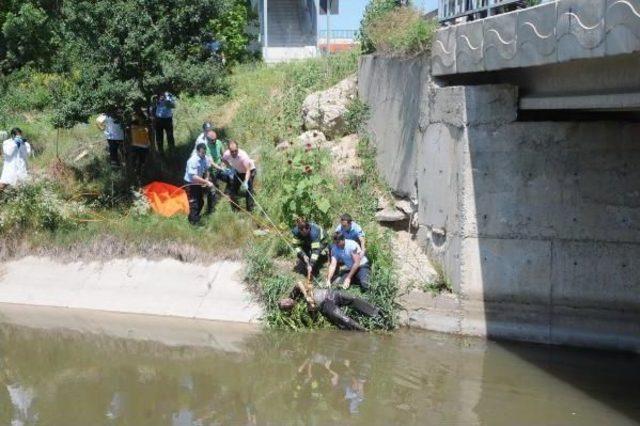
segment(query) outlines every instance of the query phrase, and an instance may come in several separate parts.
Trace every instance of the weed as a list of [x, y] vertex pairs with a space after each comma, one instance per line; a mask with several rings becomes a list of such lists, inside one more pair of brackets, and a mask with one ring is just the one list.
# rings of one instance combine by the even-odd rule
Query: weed
[[372, 20], [369, 24], [367, 32], [376, 51], [393, 56], [412, 56], [428, 50], [431, 46], [431, 42], [437, 28], [437, 23], [432, 20], [427, 20], [423, 19], [419, 11], [410, 7], [400, 7], [389, 11]]

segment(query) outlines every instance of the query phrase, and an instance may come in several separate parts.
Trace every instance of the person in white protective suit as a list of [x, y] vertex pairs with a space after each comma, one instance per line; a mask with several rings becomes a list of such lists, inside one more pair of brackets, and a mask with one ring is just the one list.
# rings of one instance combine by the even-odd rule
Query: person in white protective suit
[[11, 130], [11, 138], [4, 141], [2, 145], [2, 159], [3, 157], [2, 173], [0, 176], [0, 189], [9, 185], [14, 186], [20, 183], [27, 181], [29, 177], [28, 170], [28, 158], [31, 153], [31, 146], [23, 136], [21, 129], [15, 128]]

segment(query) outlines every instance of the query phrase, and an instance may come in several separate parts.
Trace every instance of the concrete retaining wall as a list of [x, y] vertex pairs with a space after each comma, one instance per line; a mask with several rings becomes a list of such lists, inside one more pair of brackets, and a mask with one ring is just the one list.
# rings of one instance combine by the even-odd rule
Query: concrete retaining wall
[[[419, 201], [420, 238], [429, 254], [442, 263], [459, 297], [459, 304], [450, 304], [457, 314], [448, 316], [446, 327], [458, 332], [543, 342], [640, 350], [640, 163], [640, 125], [622, 122], [517, 122], [517, 88], [505, 85], [437, 87], [430, 79], [428, 58], [405, 61], [366, 56], [361, 62], [359, 79], [360, 95], [373, 111], [368, 127], [378, 149], [378, 162], [381, 172], [397, 193], [415, 195]], [[423, 320], [414, 314], [414, 323], [430, 328], [434, 320], [428, 309], [423, 309]]]

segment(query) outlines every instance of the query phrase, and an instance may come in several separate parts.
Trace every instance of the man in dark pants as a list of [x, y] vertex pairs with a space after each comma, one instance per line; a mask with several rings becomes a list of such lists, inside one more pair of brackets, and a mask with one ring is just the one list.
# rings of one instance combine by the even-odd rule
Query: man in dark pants
[[327, 278], [327, 287], [330, 287], [333, 282], [339, 279], [341, 280], [343, 289], [347, 289], [350, 287], [352, 280], [358, 283], [363, 291], [367, 291], [369, 287], [370, 268], [368, 259], [363, 252], [361, 247], [354, 240], [345, 239], [344, 235], [337, 232], [334, 236], [334, 243], [331, 247], [331, 261]]
[[239, 147], [236, 141], [230, 141], [227, 149], [223, 155], [222, 160], [232, 171], [229, 183], [229, 190], [232, 203], [232, 210], [237, 211], [239, 207], [239, 203], [238, 196], [244, 193], [246, 201], [246, 208], [249, 212], [253, 211], [255, 194], [254, 189], [254, 180], [257, 172], [254, 161], [250, 159], [247, 153]]
[[[329, 321], [341, 329], [363, 331], [367, 330], [363, 326], [353, 319], [345, 314], [342, 308], [348, 306], [367, 316], [372, 317], [378, 316], [380, 312], [378, 308], [363, 299], [343, 291], [328, 289], [314, 289], [312, 285], [299, 282], [297, 288], [305, 299], [310, 310], [318, 310]], [[297, 304], [293, 298], [287, 298], [279, 301], [279, 308], [283, 310], [290, 310]]]
[[291, 230], [294, 237], [294, 245], [297, 256], [299, 260], [297, 268], [301, 273], [305, 273], [309, 281], [313, 275], [317, 275], [322, 264], [326, 259], [326, 249], [325, 234], [323, 229], [318, 225], [299, 218], [296, 226]]
[[187, 162], [184, 179], [187, 184], [187, 192], [189, 200], [189, 213], [188, 220], [193, 225], [199, 225], [201, 216], [201, 212], [204, 204], [204, 191], [209, 190], [213, 187], [213, 183], [208, 178], [209, 163], [206, 156], [206, 144], [198, 144], [195, 153], [191, 156]]
[[155, 132], [156, 142], [158, 149], [161, 154], [164, 154], [164, 135], [166, 132], [168, 145], [170, 150], [175, 149], [175, 142], [173, 128], [173, 111], [176, 106], [176, 102], [174, 96], [167, 92], [165, 92], [158, 95], [155, 107]]

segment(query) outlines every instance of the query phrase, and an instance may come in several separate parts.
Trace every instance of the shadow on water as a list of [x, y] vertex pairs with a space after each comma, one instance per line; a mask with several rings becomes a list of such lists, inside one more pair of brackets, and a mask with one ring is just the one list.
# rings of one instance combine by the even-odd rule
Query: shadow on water
[[[623, 424], [627, 419], [553, 377], [592, 370], [580, 378], [583, 389], [629, 389], [635, 377], [626, 372], [634, 359], [605, 353], [593, 355], [557, 348], [552, 354], [544, 347], [525, 345], [498, 345], [490, 342], [428, 333], [402, 331], [392, 334], [374, 334], [339, 332], [280, 333], [260, 331], [240, 325], [112, 314], [83, 314], [31, 308], [15, 307], [10, 313], [14, 324], [0, 323], [0, 424], [30, 423], [77, 425], [95, 424], [178, 425], [243, 424], [510, 424]], [[516, 353], [548, 368], [550, 375], [524, 361]], [[638, 402], [620, 394], [631, 406]]]
[[[559, 344], [594, 345], [593, 336], [612, 347], [637, 347], [640, 331], [640, 283], [639, 278], [640, 232], [630, 224], [638, 214], [638, 204], [629, 200], [628, 195], [640, 191], [640, 169], [628, 166], [640, 163], [640, 151], [632, 136], [638, 125], [621, 122], [571, 123], [517, 122], [496, 130], [490, 126], [469, 127], [469, 168], [472, 172], [477, 237], [464, 238], [461, 242], [467, 261], [479, 268], [480, 275], [467, 281], [480, 280], [488, 337], [493, 338], [526, 338]], [[602, 404], [612, 415], [616, 413], [630, 422], [640, 422], [640, 364], [637, 356], [565, 349], [551, 347], [532, 350], [528, 347], [504, 343], [497, 343], [507, 352], [528, 363], [530, 367], [584, 393], [596, 404]], [[477, 408], [484, 412], [493, 412], [501, 409], [483, 398]], [[575, 417], [591, 423], [593, 419], [581, 417], [586, 407], [567, 408]], [[502, 369], [489, 362], [485, 367], [485, 374], [500, 376]], [[505, 421], [519, 417], [504, 405]], [[604, 380], [613, 374], [619, 375], [616, 382]], [[557, 404], [552, 393], [547, 402]]]

